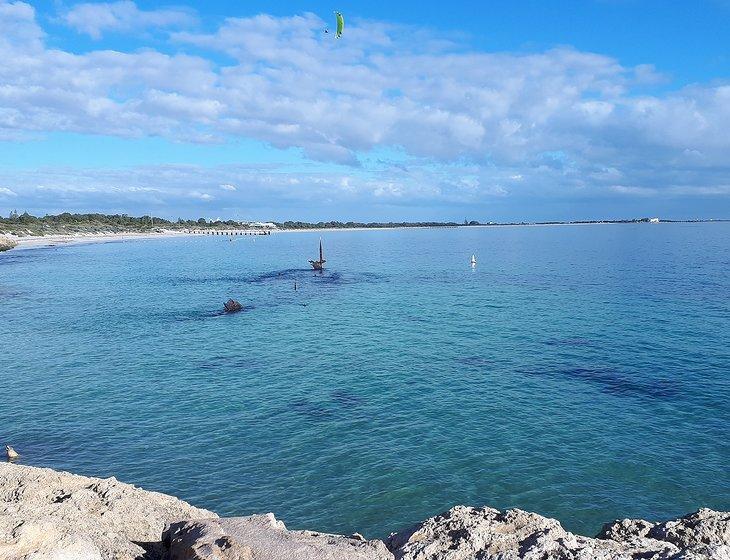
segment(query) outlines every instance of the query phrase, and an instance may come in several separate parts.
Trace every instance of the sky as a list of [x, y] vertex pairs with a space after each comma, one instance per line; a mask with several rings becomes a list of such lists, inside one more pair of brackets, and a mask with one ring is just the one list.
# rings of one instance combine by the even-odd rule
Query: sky
[[[528, 221], [625, 218], [655, 216], [675, 219], [730, 218], [730, 0], [413, 1], [219, 1], [166, 4], [145, 1], [89, 2], [0, 0], [0, 215], [15, 210], [41, 214], [67, 211], [148, 214], [172, 218], [377, 221], [430, 220]], [[343, 12], [347, 25], [341, 39], [334, 38], [334, 9]]]

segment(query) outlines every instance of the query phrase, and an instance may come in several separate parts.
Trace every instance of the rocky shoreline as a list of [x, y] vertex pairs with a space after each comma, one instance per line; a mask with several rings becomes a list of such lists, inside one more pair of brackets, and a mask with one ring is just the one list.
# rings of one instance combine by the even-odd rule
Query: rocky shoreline
[[359, 535], [341, 536], [309, 531], [290, 531], [272, 514], [220, 519], [215, 513], [194, 507], [172, 496], [148, 491], [115, 480], [85, 477], [53, 470], [8, 463], [0, 464], [0, 560], [449, 560], [605, 560], [730, 560], [730, 513], [703, 509], [681, 518], [658, 523], [626, 519], [608, 523], [594, 539], [566, 532], [558, 521], [518, 509], [506, 510], [458, 506], [416, 525], [392, 534], [386, 541], [368, 540]]
[[9, 237], [0, 236], [0, 252], [7, 251], [17, 246], [17, 242], [13, 239]]

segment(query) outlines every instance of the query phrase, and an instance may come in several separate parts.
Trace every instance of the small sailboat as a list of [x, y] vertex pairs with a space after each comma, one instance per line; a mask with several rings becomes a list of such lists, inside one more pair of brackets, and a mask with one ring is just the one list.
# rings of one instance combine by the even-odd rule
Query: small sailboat
[[477, 264], [477, 260], [476, 259], [475, 254], [472, 254], [470, 261], [471, 266], [475, 266]]
[[320, 237], [319, 248], [319, 260], [308, 260], [314, 270], [323, 270], [324, 264], [327, 261], [323, 257], [322, 239]]

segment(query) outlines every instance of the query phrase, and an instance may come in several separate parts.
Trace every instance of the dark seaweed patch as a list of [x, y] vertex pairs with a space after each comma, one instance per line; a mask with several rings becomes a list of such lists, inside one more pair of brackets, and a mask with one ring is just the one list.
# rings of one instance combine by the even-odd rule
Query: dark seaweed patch
[[320, 403], [304, 399], [298, 399], [291, 403], [291, 408], [298, 413], [308, 418], [320, 420], [330, 418], [336, 413], [324, 403]]
[[166, 285], [199, 285], [221, 283], [235, 283], [245, 281], [245, 277], [229, 276], [199, 277], [182, 276], [177, 277], [167, 277], [159, 279], [159, 283]]
[[227, 366], [228, 364], [229, 357], [225, 356], [212, 356], [209, 361], [202, 362], [197, 366], [201, 369], [208, 370], [213, 370], [223, 368]]
[[235, 276], [229, 275], [205, 277], [189, 276], [184, 276], [160, 278], [158, 282], [168, 285], [198, 285], [222, 283], [234, 284], [239, 283], [257, 284], [278, 283], [283, 282], [292, 283], [296, 281], [302, 285], [311, 283], [318, 285], [335, 286], [362, 283], [377, 283], [386, 280], [386, 276], [367, 272], [346, 275], [336, 271], [315, 271], [307, 269], [283, 269], [252, 275], [245, 275]]
[[343, 389], [339, 389], [332, 392], [331, 396], [332, 400], [342, 407], [346, 408], [350, 408], [358, 406], [363, 402], [362, 398], [355, 394]]
[[51, 246], [46, 247], [42, 247], [23, 249], [16, 249], [5, 252], [0, 252], [0, 266], [5, 265], [21, 264], [27, 262], [43, 261], [49, 252], [56, 252], [59, 247]]
[[430, 319], [422, 316], [409, 315], [406, 315], [405, 318], [409, 321], [419, 323], [430, 323], [434, 322]]
[[251, 359], [238, 356], [230, 356], [220, 355], [211, 357], [210, 359], [199, 363], [197, 368], [205, 370], [214, 370], [234, 368], [238, 369], [255, 367], [257, 364]]
[[321, 401], [316, 401], [305, 398], [300, 398], [293, 401], [290, 405], [287, 410], [292, 410], [305, 417], [315, 420], [322, 420], [331, 418], [347, 410], [350, 415], [354, 413], [353, 409], [357, 408], [363, 403], [363, 399], [359, 396], [345, 389], [338, 389], [331, 392], [329, 400]]
[[28, 292], [23, 291], [19, 289], [9, 286], [4, 286], [0, 285], [0, 299], [11, 298], [18, 298], [23, 297], [28, 295]]
[[298, 280], [308, 272], [310, 272], [304, 269], [283, 269], [285, 270], [272, 271], [251, 277], [243, 278], [241, 279], [250, 283], [261, 283], [273, 281], [279, 281], [286, 280], [291, 281]]
[[588, 368], [576, 367], [557, 370], [534, 372], [528, 372], [531, 374], [554, 378], [566, 378], [591, 384], [603, 392], [614, 396], [639, 398], [649, 400], [663, 400], [675, 398], [678, 394], [675, 385], [666, 380], [657, 380], [635, 377], [612, 368]]
[[[192, 310], [178, 313], [173, 316], [173, 321], [178, 322], [203, 321], [215, 318], [230, 317], [234, 317], [255, 309], [258, 307], [249, 303], [244, 303], [244, 308], [241, 312], [233, 313], [228, 313], [222, 309], [222, 303], [220, 309], [212, 310]], [[168, 316], [168, 314], [160, 313], [159, 317]]]
[[360, 281], [370, 283], [374, 283], [387, 282], [388, 278], [386, 275], [368, 272], [364, 272], [359, 274]]
[[378, 283], [386, 280], [386, 276], [368, 272], [349, 274], [329, 270], [319, 271], [296, 269], [286, 269], [284, 270], [274, 271], [262, 274], [249, 278], [247, 281], [251, 283], [259, 283], [275, 281], [287, 281], [292, 282], [295, 280], [304, 284], [308, 282], [318, 285], [338, 286], [362, 283]]
[[479, 356], [467, 356], [463, 357], [457, 358], [457, 362], [470, 367], [477, 367], [475, 368], [490, 366], [493, 362], [486, 358]]

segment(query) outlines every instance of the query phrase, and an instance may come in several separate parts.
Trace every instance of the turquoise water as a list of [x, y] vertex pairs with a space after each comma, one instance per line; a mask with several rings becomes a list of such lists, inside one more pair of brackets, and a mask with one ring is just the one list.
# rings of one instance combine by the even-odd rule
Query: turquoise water
[[[705, 506], [730, 510], [730, 303], [730, 224], [685, 224], [478, 228], [324, 232], [328, 269], [322, 276], [306, 269], [306, 259], [316, 256], [319, 233], [290, 233], [228, 242], [218, 237], [194, 237], [13, 251], [0, 256], [0, 443], [13, 443], [27, 463], [119, 479], [178, 496], [227, 516], [272, 511], [290, 526], [379, 537], [460, 503], [524, 508], [559, 518], [568, 529], [594, 534], [604, 522], [620, 516], [664, 518]], [[231, 317], [216, 313], [230, 296], [253, 307]], [[480, 259], [474, 270], [467, 263], [472, 252]]]

